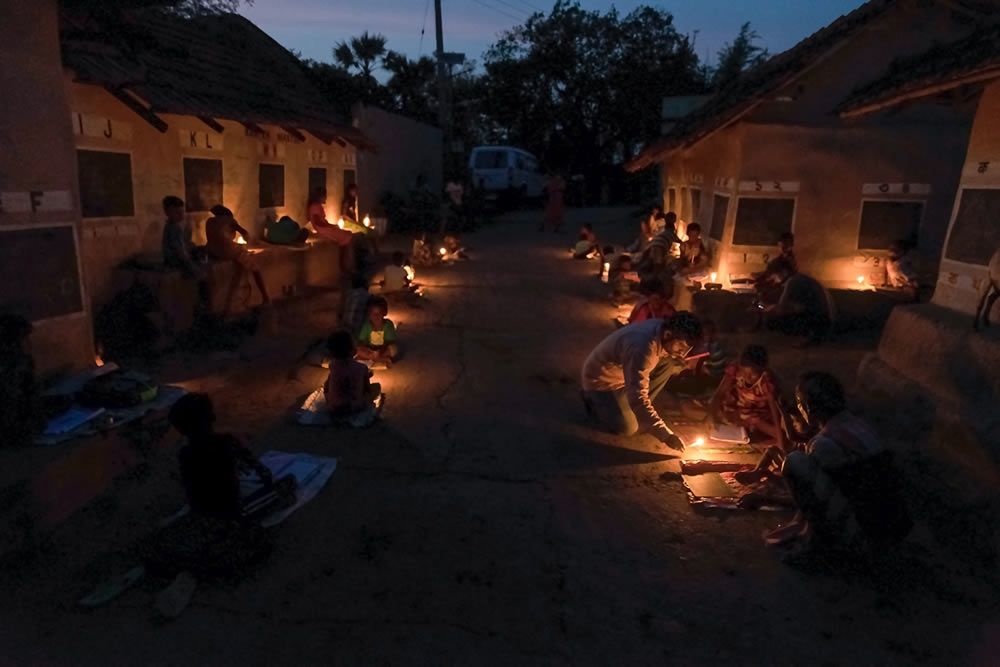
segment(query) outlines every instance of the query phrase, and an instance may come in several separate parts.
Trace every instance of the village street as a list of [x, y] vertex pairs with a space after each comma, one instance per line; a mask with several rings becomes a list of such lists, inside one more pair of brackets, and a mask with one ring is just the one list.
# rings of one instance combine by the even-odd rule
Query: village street
[[[417, 275], [429, 288], [423, 309], [395, 305], [388, 316], [398, 322], [405, 360], [377, 376], [388, 396], [382, 422], [364, 431], [296, 426], [287, 419], [297, 399], [321, 384], [325, 371], [298, 363], [308, 344], [332, 324], [333, 308], [285, 320], [276, 335], [258, 337], [241, 356], [214, 361], [210, 377], [184, 377], [186, 388], [211, 392], [223, 426], [252, 433], [256, 452], [277, 449], [337, 456], [338, 468], [321, 494], [275, 529], [276, 551], [254, 578], [239, 585], [201, 588], [182, 617], [166, 625], [153, 619], [153, 585], [139, 585], [103, 608], [81, 611], [73, 602], [121, 562], [111, 554], [182, 504], [172, 451], [142, 477], [124, 480], [104, 499], [71, 518], [33, 562], [8, 565], [0, 617], [0, 650], [5, 664], [341, 664], [345, 665], [450, 664], [967, 664], [995, 659], [986, 637], [1000, 633], [992, 590], [935, 559], [879, 577], [805, 574], [785, 566], [762, 546], [760, 531], [787, 518], [787, 514], [736, 512], [712, 515], [693, 511], [677, 474], [679, 462], [646, 436], [623, 440], [588, 430], [579, 396], [579, 370], [590, 349], [613, 330], [611, 307], [601, 301], [596, 262], [572, 262], [566, 251], [583, 219], [619, 244], [636, 230], [621, 210], [572, 211], [562, 236], [536, 232], [537, 212], [517, 213], [466, 239], [474, 259]], [[779, 372], [790, 378], [805, 368], [833, 370], [851, 387], [864, 344], [833, 343], [832, 347], [774, 354]], [[736, 352], [743, 339], [734, 336], [727, 346]]]

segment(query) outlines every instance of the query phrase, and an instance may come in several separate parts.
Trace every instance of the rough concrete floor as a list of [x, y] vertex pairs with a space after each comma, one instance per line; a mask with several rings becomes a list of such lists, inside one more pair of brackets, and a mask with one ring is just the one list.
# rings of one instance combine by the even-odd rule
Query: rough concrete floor
[[[124, 563], [113, 553], [183, 503], [170, 456], [131, 477], [61, 527], [34, 557], [6, 564], [0, 625], [0, 662], [11, 664], [684, 664], [995, 664], [1000, 620], [990, 588], [924, 551], [922, 567], [891, 567], [880, 575], [805, 574], [782, 565], [760, 542], [761, 531], [786, 517], [770, 513], [699, 514], [691, 509], [676, 475], [677, 463], [650, 438], [619, 439], [587, 430], [578, 396], [578, 372], [587, 352], [611, 330], [611, 308], [597, 301], [596, 263], [571, 262], [566, 252], [582, 219], [621, 242], [633, 230], [620, 211], [571, 212], [572, 233], [539, 235], [534, 213], [516, 215], [468, 239], [475, 260], [417, 276], [429, 285], [425, 309], [393, 308], [406, 349], [405, 362], [377, 377], [389, 395], [383, 422], [366, 431], [302, 428], [286, 422], [295, 399], [322, 383], [324, 371], [295, 363], [309, 342], [332, 324], [333, 308], [303, 314], [287, 313], [279, 336], [254, 340], [239, 356], [171, 371], [192, 378], [187, 386], [213, 392], [223, 423], [254, 434], [257, 451], [273, 448], [339, 456], [339, 467], [324, 492], [276, 529], [277, 551], [255, 577], [236, 586], [203, 587], [182, 617], [166, 625], [155, 620], [151, 604], [156, 582], [147, 582], [103, 608], [82, 612], [72, 602]], [[834, 369], [850, 383], [865, 344], [843, 344], [774, 356], [786, 376], [808, 367]]]

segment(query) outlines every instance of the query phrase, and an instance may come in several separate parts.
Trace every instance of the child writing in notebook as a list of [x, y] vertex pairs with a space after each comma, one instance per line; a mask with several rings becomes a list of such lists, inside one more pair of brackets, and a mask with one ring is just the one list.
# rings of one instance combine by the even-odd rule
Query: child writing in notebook
[[362, 326], [359, 335], [358, 359], [391, 365], [398, 355], [398, 349], [397, 338], [394, 323], [387, 318], [388, 310], [388, 302], [382, 297], [374, 297], [369, 300], [367, 312], [368, 317]]
[[709, 414], [715, 422], [743, 427], [750, 434], [762, 435], [784, 447], [785, 436], [782, 426], [779, 392], [773, 372], [769, 368], [769, 357], [766, 348], [758, 345], [747, 345], [737, 362], [729, 365], [711, 402]]

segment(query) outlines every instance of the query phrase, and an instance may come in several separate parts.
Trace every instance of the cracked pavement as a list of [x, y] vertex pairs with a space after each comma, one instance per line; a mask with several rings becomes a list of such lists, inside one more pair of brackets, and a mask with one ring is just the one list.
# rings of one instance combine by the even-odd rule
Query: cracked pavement
[[[761, 545], [760, 532], [785, 517], [769, 513], [696, 514], [675, 474], [679, 465], [649, 437], [617, 438], [588, 430], [578, 396], [578, 371], [589, 350], [612, 330], [610, 307], [600, 303], [596, 263], [570, 261], [566, 252], [576, 231], [559, 236], [535, 232], [536, 212], [517, 214], [467, 239], [474, 260], [421, 273], [429, 298], [422, 310], [393, 304], [389, 317], [398, 323], [406, 357], [390, 371], [376, 373], [388, 396], [382, 422], [365, 431], [297, 427], [286, 420], [295, 400], [320, 384], [326, 371], [297, 364], [307, 344], [332, 324], [332, 307], [284, 325], [277, 342], [263, 342], [208, 377], [190, 378], [187, 387], [212, 391], [223, 425], [253, 433], [255, 450], [279, 449], [337, 456], [340, 464], [324, 492], [276, 529], [276, 552], [254, 577], [237, 585], [202, 586], [182, 617], [165, 625], [152, 619], [153, 584], [143, 584], [105, 607], [84, 612], [72, 602], [122, 562], [113, 553], [182, 503], [170, 453], [143, 479], [122, 481], [112, 492], [117, 500], [86, 508], [56, 532], [33, 561], [6, 565], [0, 639], [3, 662], [14, 664], [540, 664], [867, 664], [882, 663], [967, 664], [993, 656], [1000, 618], [989, 592], [973, 589], [944, 603], [932, 586], [897, 575], [888, 582], [844, 575], [807, 575], [785, 567]], [[787, 367], [826, 363], [850, 381], [864, 348], [796, 352]], [[622, 243], [633, 230], [620, 210], [571, 211], [569, 229], [585, 220]], [[957, 591], [964, 581], [946, 577], [942, 587]]]

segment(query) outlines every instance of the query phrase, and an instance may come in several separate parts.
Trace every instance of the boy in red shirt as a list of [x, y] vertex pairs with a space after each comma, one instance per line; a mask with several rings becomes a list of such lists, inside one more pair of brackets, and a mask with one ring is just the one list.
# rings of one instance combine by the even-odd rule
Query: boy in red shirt
[[640, 292], [646, 294], [645, 298], [637, 303], [629, 317], [629, 325], [651, 319], [668, 319], [673, 317], [676, 313], [675, 309], [669, 302], [664, 291], [662, 282], [657, 279], [652, 279], [640, 285]]

